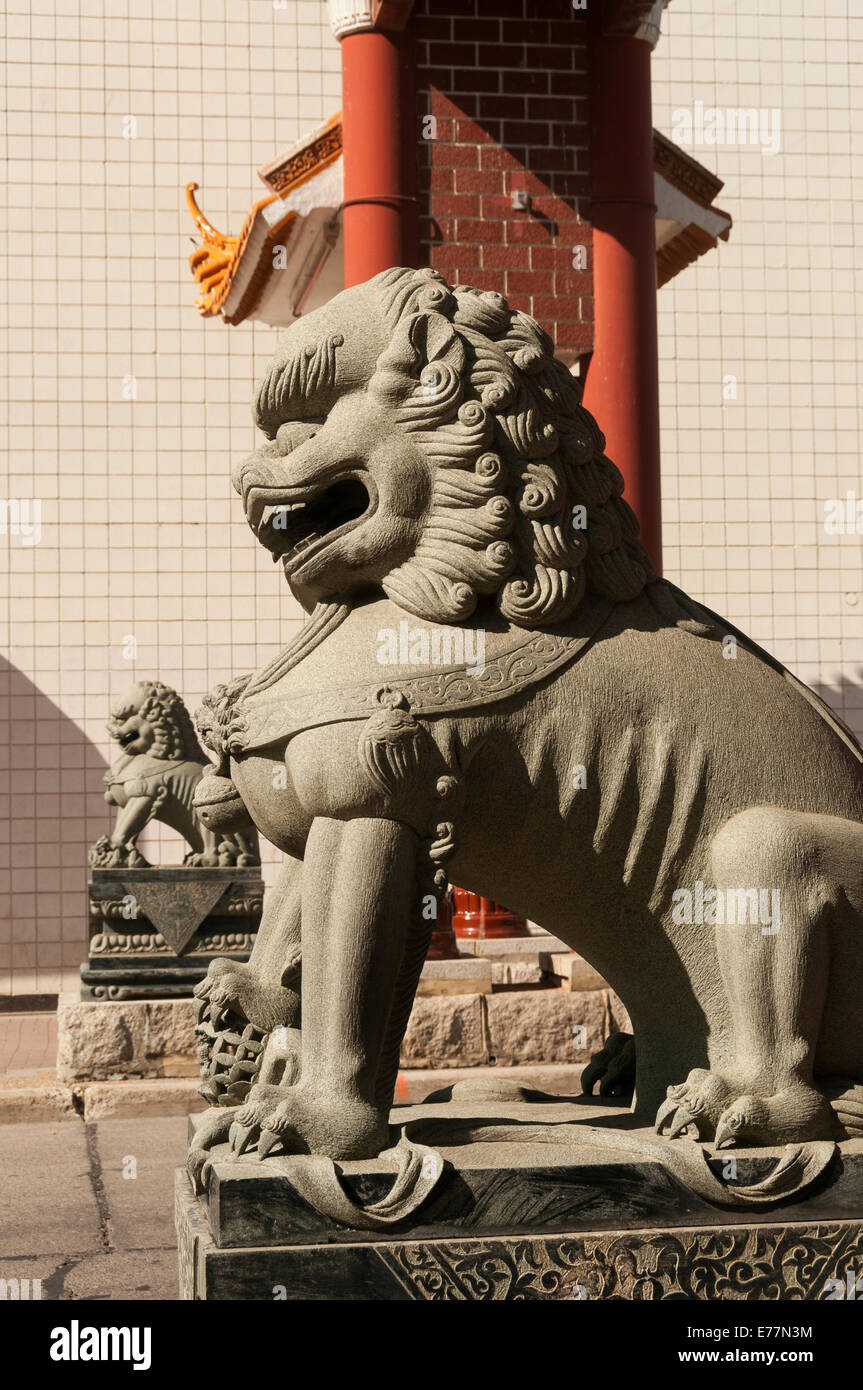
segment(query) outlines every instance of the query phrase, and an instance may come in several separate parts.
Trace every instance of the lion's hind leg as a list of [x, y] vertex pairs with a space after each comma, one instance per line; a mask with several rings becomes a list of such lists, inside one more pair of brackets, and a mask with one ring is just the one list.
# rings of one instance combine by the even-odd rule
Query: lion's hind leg
[[728, 1002], [731, 1036], [722, 1067], [693, 1071], [682, 1085], [672, 1087], [657, 1117], [657, 1128], [670, 1137], [694, 1129], [702, 1139], [713, 1137], [717, 1144], [770, 1145], [836, 1136], [837, 1123], [827, 1098], [813, 1081], [814, 1062], [825, 1013], [833, 956], [833, 926], [840, 903], [863, 896], [863, 826], [839, 818], [811, 815], [766, 806], [743, 811], [724, 824], [713, 840], [711, 861], [719, 908], [715, 925], [693, 926], [693, 930], [715, 931], [718, 963]]

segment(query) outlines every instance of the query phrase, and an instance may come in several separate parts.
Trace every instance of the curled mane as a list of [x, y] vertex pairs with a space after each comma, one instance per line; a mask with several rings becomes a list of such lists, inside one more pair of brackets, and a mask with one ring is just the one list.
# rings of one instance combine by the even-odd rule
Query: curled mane
[[149, 756], [170, 760], [207, 761], [206, 755], [198, 742], [190, 716], [181, 697], [174, 689], [159, 681], [144, 682], [145, 694], [137, 713], [152, 724], [155, 732], [155, 740]]

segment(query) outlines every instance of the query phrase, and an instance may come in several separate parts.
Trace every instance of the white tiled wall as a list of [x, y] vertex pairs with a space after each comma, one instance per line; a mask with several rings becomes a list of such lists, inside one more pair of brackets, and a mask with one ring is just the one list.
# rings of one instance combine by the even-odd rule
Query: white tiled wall
[[[830, 535], [824, 530], [824, 502], [851, 492], [863, 503], [860, 414], [863, 397], [859, 230], [863, 209], [859, 133], [863, 117], [863, 9], [844, 0], [754, 0], [743, 6], [733, 0], [670, 0], [653, 60], [655, 126], [673, 138], [675, 113], [701, 102], [704, 108], [754, 108], [779, 112], [779, 151], [766, 156], [759, 146], [702, 145], [689, 151], [726, 181], [715, 202], [735, 218], [729, 240], [659, 291], [665, 566], [668, 576], [743, 627], [833, 703], [860, 736], [863, 732], [863, 534]], [[723, 380], [737, 378], [737, 398], [723, 398]]]
[[[87, 846], [111, 823], [100, 780], [111, 751], [104, 727], [109, 697], [141, 677], [155, 676], [179, 688], [192, 709], [214, 682], [251, 669], [287, 642], [299, 618], [278, 574], [251, 536], [229, 481], [230, 468], [254, 443], [249, 403], [255, 379], [276, 344], [275, 330], [199, 319], [188, 261], [195, 229], [185, 206], [184, 183], [197, 180], [202, 208], [217, 228], [236, 233], [249, 206], [266, 192], [253, 172], [340, 106], [339, 51], [317, 0], [6, 0], [7, 188], [2, 192], [3, 330], [0, 498], [42, 500], [42, 541], [28, 547], [22, 534], [1, 536], [4, 593], [0, 621], [0, 755], [12, 772], [0, 776], [0, 995], [74, 988], [86, 941]], [[171, 833], [156, 858], [178, 861], [181, 845]], [[122, 655], [127, 636], [137, 638], [137, 660]]]
[[[339, 107], [339, 55], [320, 0], [6, 0], [7, 185], [2, 197], [3, 331], [1, 498], [42, 500], [42, 539], [0, 535], [8, 598], [0, 618], [0, 757], [11, 767], [0, 796], [0, 995], [74, 988], [86, 938], [86, 850], [112, 819], [101, 798], [101, 776], [111, 752], [104, 727], [109, 697], [150, 674], [177, 686], [192, 708], [214, 682], [252, 668], [286, 642], [298, 621], [297, 611], [245, 526], [229, 482], [230, 467], [254, 442], [248, 403], [254, 379], [273, 349], [274, 331], [198, 319], [187, 261], [193, 234], [182, 187], [197, 179], [201, 206], [216, 226], [235, 233], [262, 188], [252, 171]], [[731, 239], [660, 291], [666, 573], [738, 623], [829, 696], [859, 733], [863, 726], [863, 536], [825, 533], [823, 503], [851, 491], [862, 500], [854, 232], [861, 198], [852, 178], [851, 140], [861, 121], [863, 27], [844, 0], [752, 0], [670, 0], [654, 62], [655, 125], [670, 135], [680, 107], [763, 108], [780, 112], [780, 152], [711, 144], [691, 151], [727, 182], [717, 202], [735, 216]], [[170, 838], [155, 856], [177, 861], [180, 843]], [[722, 398], [729, 376], [737, 379], [737, 399]], [[137, 660], [122, 655], [129, 636], [137, 639]]]

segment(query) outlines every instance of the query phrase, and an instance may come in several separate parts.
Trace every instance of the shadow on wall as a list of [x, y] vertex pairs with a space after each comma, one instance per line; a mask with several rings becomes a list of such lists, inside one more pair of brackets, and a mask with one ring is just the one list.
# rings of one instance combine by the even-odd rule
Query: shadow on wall
[[831, 684], [821, 681], [809, 682], [811, 689], [835, 711], [850, 728], [858, 740], [863, 741], [863, 667], [859, 667], [856, 673], [842, 674]]
[[88, 940], [87, 849], [111, 825], [112, 813], [103, 798], [103, 775], [107, 765], [101, 753], [76, 724], [16, 668], [0, 656], [0, 910], [0, 995], [52, 994], [74, 986]]

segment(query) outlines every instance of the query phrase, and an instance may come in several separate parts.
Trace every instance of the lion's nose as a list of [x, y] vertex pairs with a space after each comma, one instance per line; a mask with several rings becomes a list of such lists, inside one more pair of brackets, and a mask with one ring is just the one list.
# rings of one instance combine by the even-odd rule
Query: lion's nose
[[236, 465], [232, 471], [231, 478], [233, 487], [239, 495], [244, 497], [246, 492], [256, 479], [251, 476], [253, 470], [257, 471], [258, 463], [256, 456], [252, 455]]

